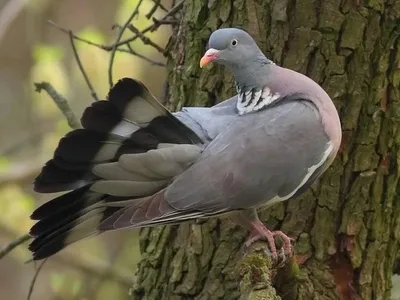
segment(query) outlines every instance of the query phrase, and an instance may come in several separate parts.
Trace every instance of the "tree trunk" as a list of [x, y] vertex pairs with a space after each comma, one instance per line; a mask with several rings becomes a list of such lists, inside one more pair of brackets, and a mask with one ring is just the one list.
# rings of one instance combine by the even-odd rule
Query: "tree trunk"
[[[396, 192], [399, 177], [400, 113], [400, 24], [400, 0], [304, 0], [300, 1], [222, 0], [209, 1], [187, 0], [184, 4], [181, 21], [175, 36], [169, 41], [169, 99], [172, 107], [212, 105], [235, 94], [232, 73], [217, 65], [203, 70], [199, 70], [199, 62], [209, 36], [216, 28], [236, 26], [246, 29], [257, 41], [264, 53], [278, 64], [306, 74], [322, 85], [332, 98], [340, 112], [344, 137], [339, 155], [320, 181], [300, 198], [277, 204], [261, 215], [269, 228], [280, 229], [295, 239], [295, 257], [300, 269], [295, 278], [288, 279], [294, 289], [282, 287], [275, 281], [278, 293], [284, 299], [389, 299], [393, 264], [399, 252], [400, 206]], [[142, 230], [140, 240], [143, 258], [139, 266], [133, 293], [133, 299], [239, 299], [240, 266], [242, 258], [241, 247], [247, 233], [227, 220], [212, 219], [202, 224], [194, 223]], [[287, 273], [287, 269], [278, 269], [277, 274]]]

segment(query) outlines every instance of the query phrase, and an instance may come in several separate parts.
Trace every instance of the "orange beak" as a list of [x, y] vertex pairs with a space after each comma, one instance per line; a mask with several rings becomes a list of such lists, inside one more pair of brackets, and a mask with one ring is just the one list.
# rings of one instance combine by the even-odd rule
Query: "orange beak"
[[201, 59], [200, 62], [200, 68], [201, 68], [209, 63], [215, 59], [218, 55], [220, 51], [215, 49], [211, 48], [210, 49], [209, 48]]

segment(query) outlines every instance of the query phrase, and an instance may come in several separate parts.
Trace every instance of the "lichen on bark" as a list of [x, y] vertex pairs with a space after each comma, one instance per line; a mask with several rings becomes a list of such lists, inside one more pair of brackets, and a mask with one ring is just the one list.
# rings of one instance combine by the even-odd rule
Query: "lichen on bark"
[[[343, 134], [343, 140], [339, 155], [318, 183], [300, 197], [274, 206], [260, 215], [270, 229], [280, 229], [296, 240], [295, 249], [299, 270], [294, 263], [295, 275], [284, 281], [290, 288], [280, 288], [279, 279], [293, 273], [286, 269], [278, 270], [274, 280], [277, 294], [284, 299], [389, 299], [391, 283], [392, 264], [399, 255], [400, 204], [398, 194], [400, 151], [400, 37], [400, 1], [309, 0], [305, 1], [281, 0], [219, 0], [188, 0], [184, 2], [183, 17], [176, 35], [169, 41], [168, 50], [171, 54], [168, 61], [169, 107], [173, 109], [195, 105], [212, 105], [235, 94], [232, 74], [220, 66], [215, 65], [200, 71], [199, 62], [210, 33], [220, 27], [236, 26], [249, 30], [267, 56], [278, 64], [305, 73], [319, 83], [329, 93], [341, 115]], [[163, 227], [143, 230], [140, 237], [143, 259], [139, 265], [132, 299], [237, 299], [241, 297], [238, 267], [242, 259], [241, 248], [247, 233], [227, 220], [212, 219], [201, 224], [189, 223], [174, 227]], [[272, 270], [261, 260], [264, 272]], [[243, 270], [252, 270], [248, 263]]]

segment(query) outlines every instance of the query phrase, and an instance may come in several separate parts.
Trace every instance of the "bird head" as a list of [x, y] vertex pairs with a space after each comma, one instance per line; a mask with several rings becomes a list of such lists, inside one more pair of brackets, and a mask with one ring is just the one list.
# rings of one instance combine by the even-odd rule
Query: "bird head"
[[240, 68], [240, 66], [245, 64], [263, 54], [251, 36], [246, 32], [240, 29], [234, 28], [225, 28], [214, 31], [209, 38], [208, 49], [200, 61], [200, 68], [212, 62], [215, 62], [224, 65], [233, 69]]

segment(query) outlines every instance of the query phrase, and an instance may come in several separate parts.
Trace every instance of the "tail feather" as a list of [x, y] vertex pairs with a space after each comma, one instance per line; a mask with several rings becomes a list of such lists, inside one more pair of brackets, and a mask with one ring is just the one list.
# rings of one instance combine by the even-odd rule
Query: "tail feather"
[[89, 173], [84, 170], [67, 170], [63, 168], [56, 165], [53, 160], [49, 160], [44, 166], [41, 173], [35, 178], [34, 185], [34, 191], [41, 193], [52, 193], [62, 191], [78, 189], [96, 180], [96, 175]]
[[170, 114], [166, 108], [154, 98], [154, 97], [141, 82], [128, 78], [123, 78], [111, 89], [108, 96], [108, 100], [112, 102], [121, 115], [127, 120], [129, 120], [143, 128], [155, 118], [161, 116], [169, 116]]
[[[43, 244], [62, 233], [69, 231], [72, 234], [77, 226], [87, 220], [92, 218], [96, 216], [98, 222], [91, 227], [88, 231], [96, 230], [99, 224], [101, 217], [103, 213], [106, 209], [105, 207], [97, 207], [84, 214], [80, 216], [76, 217], [71, 216], [62, 220], [61, 222], [57, 223], [47, 230], [42, 232], [29, 246], [29, 250], [35, 251], [40, 248]], [[69, 230], [73, 228], [74, 230]]]
[[40, 220], [48, 217], [55, 214], [68, 208], [68, 206], [81, 201], [83, 197], [90, 187], [90, 185], [87, 185], [67, 193], [66, 193], [43, 204], [34, 211], [30, 216], [32, 220]]
[[[143, 84], [132, 79], [124, 78], [117, 83], [110, 91], [107, 100], [95, 102], [84, 111], [81, 121], [84, 128], [71, 131], [65, 137], [61, 139], [50, 165], [59, 169], [45, 167], [35, 181], [34, 189], [39, 192], [48, 190], [52, 192], [63, 191], [82, 185], [82, 178], [88, 184], [96, 179], [90, 171], [95, 164], [116, 161], [123, 154], [142, 153], [155, 148], [161, 143], [194, 144], [202, 143], [201, 139], [190, 129], [175, 117], [153, 97]], [[60, 172], [63, 178], [60, 184]]]
[[112, 134], [106, 134], [84, 129], [77, 129], [72, 131], [60, 140], [59, 144], [54, 154], [53, 160], [55, 164], [65, 169], [69, 168], [73, 170], [78, 169], [87, 169], [88, 166], [98, 163], [106, 162], [115, 160], [119, 148], [125, 140], [123, 138]]
[[31, 215], [31, 220], [40, 220], [56, 214], [61, 211], [66, 209], [68, 206], [80, 201], [81, 201], [83, 195], [87, 192], [90, 187], [89, 185], [85, 185], [85, 186], [64, 194], [45, 203], [35, 209]]
[[115, 230], [131, 228], [138, 228], [147, 226], [151, 226], [173, 224], [177, 224], [192, 219], [200, 218], [206, 216], [201, 211], [179, 211], [175, 209], [166, 202], [164, 196], [165, 189], [153, 195], [148, 197], [132, 200], [125, 201], [124, 206], [107, 218], [103, 219], [98, 228], [103, 231], [110, 230]]
[[[65, 204], [67, 205], [57, 207], [55, 212], [47, 215], [42, 218], [38, 219], [38, 222], [31, 227], [30, 234], [33, 236], [38, 236], [45, 233], [46, 231], [51, 230], [59, 226], [59, 224], [63, 222], [68, 220], [70, 221], [84, 214], [90, 208], [99, 203], [104, 202], [105, 195], [100, 194], [92, 192], [86, 192], [79, 198], [74, 199], [72, 192], [65, 194], [69, 197], [64, 199], [70, 199], [72, 203]], [[58, 200], [57, 198], [54, 200]]]
[[[120, 214], [126, 218], [132, 212], [132, 222], [137, 226], [144, 224], [152, 224], [149, 218], [171, 214], [174, 209], [160, 200], [159, 191], [169, 184], [172, 178], [177, 175], [189, 165], [200, 151], [199, 147], [192, 145], [202, 143], [201, 139], [159, 103], [140, 82], [126, 78], [119, 81], [109, 92], [108, 100], [95, 102], [85, 110], [81, 120], [83, 128], [72, 131], [61, 139], [52, 159], [48, 161], [34, 183], [34, 190], [43, 193], [73, 190], [44, 204], [34, 211], [31, 218], [38, 221], [31, 229], [30, 234], [35, 238], [29, 246], [35, 260], [53, 255], [68, 245], [85, 237], [109, 230], [106, 226]], [[116, 223], [118, 228], [123, 228], [124, 219]], [[158, 223], [170, 223], [174, 221], [165, 218]], [[177, 148], [176, 144], [185, 144]]]
[[122, 120], [122, 115], [111, 101], [102, 100], [101, 101], [93, 102], [90, 106], [86, 108], [81, 118], [81, 123], [83, 127], [88, 130], [100, 132], [104, 133], [108, 133], [112, 132], [113, 128]]
[[73, 222], [70, 222], [60, 227], [56, 230], [48, 233], [37, 238], [29, 245], [29, 250], [33, 252], [33, 259], [38, 260], [43, 259], [55, 254], [69, 245], [84, 238], [101, 233], [97, 227], [100, 222], [110, 216], [120, 209], [115, 207], [111, 207], [109, 208], [99, 208], [86, 215], [79, 218]]
[[[98, 227], [101, 222], [109, 217], [114, 213], [124, 206], [123, 201], [127, 198], [109, 196], [89, 191], [80, 196], [82, 198], [74, 199], [72, 192], [65, 194], [63, 199], [60, 200], [62, 196], [54, 200], [59, 200], [58, 205], [68, 199], [72, 200], [73, 203], [64, 207], [56, 207], [56, 213], [47, 216], [39, 220], [30, 230], [30, 234], [35, 238], [29, 246], [29, 250], [32, 251], [34, 260], [42, 259], [45, 254], [48, 256], [56, 253], [68, 245], [87, 236], [100, 233]], [[88, 193], [93, 196], [87, 197]]]

